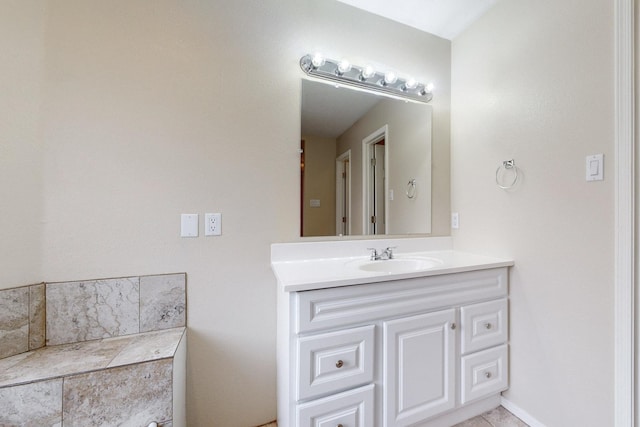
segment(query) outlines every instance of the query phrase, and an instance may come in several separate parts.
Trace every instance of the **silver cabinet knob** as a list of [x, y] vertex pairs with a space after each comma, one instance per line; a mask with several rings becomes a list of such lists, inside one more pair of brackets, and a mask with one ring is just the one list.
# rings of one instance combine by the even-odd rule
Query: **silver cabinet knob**
[[489, 379], [489, 377], [490, 379], [492, 375], [490, 371], [489, 373], [488, 371], [484, 373], [485, 378]]
[[343, 367], [344, 363], [342, 360], [338, 360], [336, 363], [336, 367], [339, 368]]
[[450, 327], [452, 330], [455, 330], [457, 326], [456, 323], [452, 323]]
[[485, 323], [485, 325], [484, 325], [487, 330], [491, 329], [492, 328], [492, 324], [490, 323]]

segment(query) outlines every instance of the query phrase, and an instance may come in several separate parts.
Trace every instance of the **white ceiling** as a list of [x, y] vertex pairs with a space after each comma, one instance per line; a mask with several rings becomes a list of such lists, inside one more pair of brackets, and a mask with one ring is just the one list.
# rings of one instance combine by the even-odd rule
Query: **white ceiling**
[[450, 40], [454, 38], [495, 4], [497, 0], [336, 0], [341, 2], [433, 34]]

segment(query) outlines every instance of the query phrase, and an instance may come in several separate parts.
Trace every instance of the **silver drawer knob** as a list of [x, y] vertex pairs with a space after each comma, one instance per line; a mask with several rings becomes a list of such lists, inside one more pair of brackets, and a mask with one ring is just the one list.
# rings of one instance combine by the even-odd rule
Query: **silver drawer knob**
[[452, 323], [450, 327], [452, 330], [455, 330], [457, 326], [456, 323]]
[[491, 329], [492, 328], [492, 324], [490, 323], [485, 323], [485, 325], [484, 325], [487, 330]]
[[339, 368], [343, 367], [344, 363], [342, 360], [338, 360], [336, 363], [336, 367]]
[[488, 379], [491, 378], [492, 375], [491, 372], [485, 372], [484, 376]]

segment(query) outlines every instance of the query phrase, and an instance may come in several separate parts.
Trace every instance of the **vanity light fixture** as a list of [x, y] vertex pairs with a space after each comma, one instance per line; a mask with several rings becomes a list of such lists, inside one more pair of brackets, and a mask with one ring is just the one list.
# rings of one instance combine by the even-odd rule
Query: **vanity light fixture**
[[399, 78], [394, 71], [383, 72], [377, 71], [370, 65], [363, 67], [353, 65], [344, 59], [339, 61], [326, 58], [320, 54], [306, 55], [300, 59], [300, 67], [307, 75], [331, 81], [337, 84], [343, 84], [377, 92], [381, 92], [396, 96], [426, 103], [432, 100], [433, 85], [420, 83], [413, 78], [405, 79]]

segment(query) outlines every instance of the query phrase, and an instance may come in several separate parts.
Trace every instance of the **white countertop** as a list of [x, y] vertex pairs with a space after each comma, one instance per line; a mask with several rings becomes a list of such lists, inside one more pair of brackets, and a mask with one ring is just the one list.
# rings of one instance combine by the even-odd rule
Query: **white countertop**
[[[442, 250], [417, 251], [413, 252], [396, 252], [395, 259], [410, 258], [423, 258], [435, 260], [435, 265], [425, 269], [406, 271], [395, 273], [367, 271], [360, 268], [363, 264], [370, 263], [369, 256], [347, 256], [303, 259], [299, 256], [289, 259], [285, 256], [272, 257], [271, 265], [278, 282], [281, 291], [288, 292], [309, 290], [387, 281], [446, 274], [501, 267], [511, 266], [515, 263], [510, 260], [478, 255], [446, 249]], [[381, 260], [372, 262], [383, 263], [388, 261]], [[384, 246], [379, 244], [375, 246]]]

